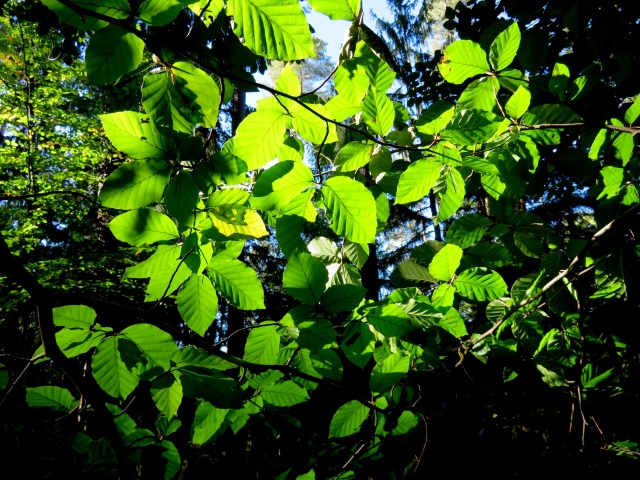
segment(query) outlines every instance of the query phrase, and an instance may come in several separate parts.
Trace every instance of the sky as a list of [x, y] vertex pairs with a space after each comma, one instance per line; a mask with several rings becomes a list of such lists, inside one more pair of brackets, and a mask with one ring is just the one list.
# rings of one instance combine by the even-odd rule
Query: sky
[[[349, 27], [351, 22], [347, 21], [333, 21], [324, 15], [313, 11], [307, 15], [309, 23], [315, 30], [314, 35], [322, 39], [327, 42], [326, 52], [333, 62], [337, 62], [345, 34], [345, 32]], [[375, 31], [375, 23], [370, 14], [371, 8], [379, 15], [384, 17], [389, 12], [386, 8], [386, 1], [382, 0], [363, 0], [363, 6], [365, 13], [364, 23]], [[267, 95], [263, 92], [247, 93], [247, 104], [251, 106], [255, 107], [257, 101]], [[255, 78], [258, 83], [270, 85], [271, 81], [268, 75], [255, 74]]]

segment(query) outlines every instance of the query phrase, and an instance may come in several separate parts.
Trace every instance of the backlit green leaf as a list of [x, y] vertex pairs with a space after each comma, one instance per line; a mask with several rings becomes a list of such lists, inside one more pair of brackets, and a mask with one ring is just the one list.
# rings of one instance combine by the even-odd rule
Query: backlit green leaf
[[34, 407], [45, 407], [66, 412], [70, 412], [80, 404], [67, 389], [55, 386], [39, 386], [41, 387], [26, 388], [26, 401], [29, 406]]
[[514, 59], [520, 46], [521, 34], [517, 23], [513, 23], [511, 26], [499, 34], [492, 43], [489, 56], [492, 67], [497, 71], [502, 70], [510, 65]]
[[260, 394], [265, 403], [280, 407], [286, 407], [309, 401], [309, 396], [306, 389], [302, 388], [292, 381], [288, 380], [282, 382], [276, 383], [268, 386], [261, 390]]
[[264, 292], [262, 284], [258, 278], [255, 271], [239, 260], [216, 257], [214, 257], [208, 267], [209, 274], [216, 287], [225, 298], [234, 306], [242, 310], [253, 310], [265, 308], [264, 303]]
[[175, 158], [176, 154], [175, 146], [171, 139], [160, 133], [151, 122], [148, 116], [129, 111], [99, 115], [108, 138], [116, 148], [133, 158], [140, 159], [148, 158], [169, 160]]
[[115, 398], [122, 400], [126, 399], [133, 391], [139, 383], [139, 378], [130, 372], [121, 359], [118, 349], [118, 341], [116, 337], [108, 337], [102, 342], [98, 346], [92, 358], [91, 365], [92, 374], [99, 386], [108, 394]]
[[480, 45], [469, 40], [460, 40], [453, 43], [446, 48], [443, 57], [438, 65], [438, 69], [446, 81], [456, 84], [461, 84], [467, 79], [471, 77], [489, 72], [490, 68], [489, 64], [487, 60], [487, 55]]
[[153, 160], [138, 160], [122, 165], [109, 176], [102, 187], [99, 198], [101, 203], [107, 207], [128, 210], [144, 207], [153, 202], [159, 202], [163, 192], [168, 183], [172, 167], [167, 161]]
[[59, 327], [75, 328], [87, 330], [94, 325], [95, 321], [97, 315], [93, 309], [84, 305], [69, 305], [65, 306], [53, 308], [53, 320], [55, 325]]
[[368, 416], [369, 408], [356, 400], [352, 400], [339, 408], [332, 418], [329, 430], [329, 438], [339, 438], [351, 435], [359, 432], [362, 425]]
[[169, 217], [151, 209], [137, 209], [121, 214], [116, 217], [108, 224], [111, 231], [117, 239], [134, 246], [140, 246], [146, 244], [151, 244], [159, 241], [176, 239], [179, 235], [176, 225]]
[[136, 69], [142, 61], [144, 46], [143, 40], [134, 34], [123, 29], [118, 26], [111, 24], [99, 30], [92, 35], [86, 51], [86, 65], [88, 81], [94, 84], [103, 84], [115, 82], [124, 75]]
[[399, 204], [409, 203], [420, 200], [427, 195], [439, 177], [442, 169], [442, 164], [431, 159], [421, 159], [411, 164], [401, 175], [396, 195], [396, 203]]
[[193, 274], [185, 283], [179, 292], [177, 298], [177, 305], [180, 315], [190, 329], [203, 336], [214, 321], [218, 308], [218, 302], [216, 292], [209, 278], [205, 276]]
[[361, 1], [359, 0], [308, 0], [313, 9], [328, 16], [333, 20], [347, 20], [352, 21], [359, 17]]
[[288, 293], [303, 303], [311, 305], [318, 304], [322, 294], [325, 290], [325, 286], [328, 280], [328, 273], [326, 268], [321, 261], [306, 253], [301, 252], [291, 256], [283, 274], [283, 285]]
[[243, 359], [249, 362], [260, 364], [276, 364], [279, 347], [280, 337], [277, 331], [277, 325], [265, 322], [253, 328], [249, 334], [246, 344]]
[[460, 263], [463, 252], [461, 248], [452, 244], [444, 246], [434, 257], [429, 266], [429, 273], [437, 279], [445, 282], [450, 280], [453, 276]]
[[517, 119], [524, 115], [529, 107], [531, 99], [531, 93], [526, 88], [519, 86], [515, 93], [511, 97], [507, 102], [505, 106], [505, 109], [508, 115], [515, 119]]
[[410, 357], [399, 352], [389, 356], [381, 362], [377, 363], [372, 372], [369, 383], [372, 394], [379, 394], [384, 392], [393, 386], [407, 375], [410, 365]]
[[498, 273], [492, 270], [482, 267], [476, 267], [461, 272], [454, 282], [454, 287], [459, 294], [468, 299], [482, 302], [496, 299], [506, 295], [508, 291], [506, 283]]
[[194, 419], [192, 441], [196, 447], [204, 445], [223, 430], [223, 423], [229, 410], [218, 408], [206, 401], [202, 401], [197, 408]]
[[374, 243], [375, 239], [377, 223], [376, 216], [376, 204], [372, 194], [362, 183], [346, 177], [338, 176], [327, 179], [322, 189], [323, 194], [330, 217], [330, 224], [332, 229], [336, 234], [341, 235], [356, 243]]

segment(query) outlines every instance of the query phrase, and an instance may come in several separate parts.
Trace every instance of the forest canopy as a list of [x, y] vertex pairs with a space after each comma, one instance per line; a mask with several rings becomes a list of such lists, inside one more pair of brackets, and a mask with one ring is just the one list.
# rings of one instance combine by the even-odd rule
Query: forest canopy
[[[396, 479], [480, 469], [501, 478], [532, 478], [551, 473], [586, 477], [640, 472], [640, 431], [639, 228], [640, 6], [636, 1], [559, 0], [386, 1], [388, 14], [367, 26], [364, 13], [374, 3], [360, 0], [41, 0], [3, 0], [0, 29], [0, 445], [9, 465], [30, 478], [201, 478], [223, 472], [247, 479]], [[307, 16], [311, 11], [350, 23], [338, 58], [330, 59]], [[263, 85], [255, 79], [270, 67], [275, 82]], [[247, 92], [264, 92], [254, 108], [246, 105]]]

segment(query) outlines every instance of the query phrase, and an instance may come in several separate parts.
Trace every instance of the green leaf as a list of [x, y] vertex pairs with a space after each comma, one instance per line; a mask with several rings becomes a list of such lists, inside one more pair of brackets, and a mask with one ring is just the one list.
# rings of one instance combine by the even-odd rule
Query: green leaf
[[170, 181], [165, 192], [164, 201], [168, 211], [171, 215], [177, 219], [179, 223], [189, 223], [193, 216], [194, 210], [200, 199], [199, 190], [191, 174], [187, 171], [183, 171], [174, 177]]
[[321, 189], [330, 217], [330, 226], [335, 233], [343, 236], [355, 243], [374, 243], [377, 225], [376, 214], [376, 204], [372, 194], [364, 185], [357, 181], [346, 177], [339, 176], [329, 178]]
[[399, 264], [393, 272], [390, 279], [394, 286], [401, 288], [413, 286], [420, 287], [426, 287], [437, 281], [430, 273], [428, 269], [418, 263], [414, 259], [410, 259]]
[[360, 303], [364, 297], [367, 290], [365, 288], [355, 285], [334, 285], [330, 287], [322, 294], [320, 302], [325, 309], [331, 312], [350, 311], [356, 308]]
[[234, 31], [239, 38], [243, 39], [244, 45], [257, 54], [273, 60], [296, 60], [315, 56], [311, 33], [306, 18], [298, 0], [227, 0], [226, 10], [227, 16], [232, 16], [237, 26]]
[[429, 271], [432, 276], [439, 280], [447, 282], [454, 276], [456, 270], [459, 266], [464, 251], [459, 247], [452, 244], [444, 246], [433, 258], [429, 266]]
[[491, 69], [487, 60], [487, 55], [480, 45], [469, 40], [460, 40], [453, 43], [446, 48], [442, 59], [438, 65], [438, 69], [446, 81], [455, 84], [461, 84], [467, 79], [474, 76], [488, 73]]
[[150, 363], [143, 368], [147, 370], [155, 366], [159, 366], [164, 372], [170, 368], [170, 360], [173, 354], [177, 351], [177, 347], [176, 343], [170, 334], [153, 325], [147, 324], [137, 324], [128, 327], [120, 332], [121, 337], [132, 341], [143, 354], [148, 359]]
[[331, 380], [340, 381], [342, 377], [343, 367], [340, 356], [334, 351], [330, 349], [324, 349], [310, 353], [309, 357], [313, 369], [320, 375]]
[[274, 165], [260, 175], [253, 189], [250, 201], [252, 207], [264, 211], [275, 211], [288, 204], [305, 189], [315, 185], [313, 174], [309, 168], [302, 162], [289, 160], [285, 160]]
[[447, 241], [464, 249], [469, 247], [479, 242], [487, 231], [494, 223], [486, 216], [479, 214], [467, 214], [457, 219], [452, 223], [447, 232]]
[[466, 192], [464, 179], [460, 173], [456, 168], [450, 168], [445, 172], [446, 184], [445, 192], [440, 194], [441, 198], [440, 207], [435, 222], [440, 223], [451, 217], [461, 206], [464, 200], [465, 192]]
[[471, 82], [458, 98], [457, 109], [473, 109], [491, 111], [497, 108], [496, 97], [501, 85], [495, 77], [485, 77]]
[[185, 86], [185, 82], [180, 79], [176, 80], [171, 70], [164, 70], [158, 73], [150, 73], [145, 76], [142, 91], [142, 104], [146, 113], [150, 116], [155, 125], [191, 134], [195, 125], [202, 117]]
[[448, 102], [439, 99], [420, 115], [416, 122], [416, 129], [421, 133], [429, 135], [434, 135], [440, 131], [446, 126], [453, 116], [455, 112], [455, 107]]
[[286, 112], [281, 109], [258, 109], [244, 119], [238, 128], [234, 140], [234, 155], [246, 163], [248, 172], [263, 167], [277, 156], [280, 147], [284, 140], [284, 135], [287, 124]]
[[511, 97], [507, 102], [505, 106], [505, 110], [510, 117], [517, 119], [524, 115], [527, 111], [529, 107], [531, 100], [531, 94], [528, 89], [521, 86], [519, 86], [515, 93]]
[[296, 251], [304, 251], [307, 247], [300, 236], [305, 220], [299, 216], [289, 215], [285, 215], [276, 219], [276, 238], [279, 247], [284, 255], [289, 259]]
[[127, 31], [115, 25], [111, 24], [94, 33], [91, 37], [86, 53], [86, 66], [88, 82], [94, 84], [105, 84], [115, 82], [124, 75], [136, 69], [140, 64], [143, 57], [144, 41], [133, 33]]
[[151, 159], [152, 160], [137, 160], [123, 165], [113, 172], [107, 179], [101, 189], [99, 199], [104, 206], [118, 209], [129, 210], [144, 207], [153, 202], [159, 202], [166, 187], [172, 170], [172, 165], [164, 161]]
[[530, 110], [522, 117], [521, 122], [522, 125], [534, 125], [581, 123], [582, 119], [571, 109], [563, 105], [555, 104], [545, 104], [534, 107]]
[[117, 399], [124, 400], [131, 394], [138, 384], [140, 379], [135, 375], [130, 372], [121, 359], [118, 349], [118, 341], [117, 337], [108, 337], [98, 345], [95, 352], [92, 357], [91, 366], [93, 376], [100, 387], [108, 394]]
[[410, 203], [420, 200], [426, 196], [433, 187], [440, 175], [442, 168], [442, 163], [434, 161], [431, 159], [420, 159], [413, 163], [401, 174], [397, 190], [395, 204], [401, 204]]
[[456, 144], [463, 145], [472, 145], [486, 142], [496, 133], [500, 125], [500, 118], [490, 113], [477, 110], [462, 110], [457, 112], [445, 129], [440, 133], [441, 137]]
[[150, 280], [146, 290], [145, 302], [156, 301], [161, 299], [168, 295], [170, 295], [193, 273], [186, 263], [178, 258], [174, 262], [169, 268], [159, 273], [153, 275]]
[[382, 361], [376, 364], [372, 371], [369, 383], [371, 391], [374, 395], [383, 393], [405, 377], [410, 367], [410, 357], [399, 352], [388, 356]]
[[288, 107], [291, 117], [291, 128], [301, 137], [314, 144], [329, 143], [333, 143], [338, 141], [335, 125], [326, 122], [322, 117], [327, 118], [331, 116], [330, 111], [320, 104], [304, 103], [304, 106], [297, 102], [291, 102]]
[[105, 331], [90, 331], [86, 329], [69, 328], [65, 328], [56, 333], [56, 342], [65, 356], [69, 358], [80, 355], [87, 352], [92, 348], [98, 345], [105, 336]]
[[396, 427], [392, 430], [391, 435], [401, 435], [407, 433], [412, 430], [418, 426], [420, 417], [417, 415], [409, 411], [403, 411], [397, 421]]
[[214, 257], [208, 267], [209, 274], [216, 287], [227, 301], [237, 308], [244, 310], [249, 310], [264, 309], [264, 292], [262, 284], [258, 278], [255, 271], [239, 260], [226, 258]]
[[361, 1], [359, 0], [308, 0], [313, 9], [320, 13], [327, 15], [332, 20], [343, 20], [354, 21], [359, 17]]
[[[56, 0], [42, 0], [42, 3], [58, 15], [62, 19], [69, 24], [83, 31], [96, 31], [108, 25], [106, 21], [97, 19], [89, 16], [82, 16], [63, 4]], [[81, 2], [74, 2], [79, 4]]]
[[346, 257], [359, 269], [363, 267], [367, 260], [370, 252], [368, 244], [361, 244], [352, 242], [346, 239], [343, 244], [343, 252]]
[[449, 308], [443, 317], [437, 321], [438, 326], [446, 330], [454, 336], [454, 337], [459, 338], [468, 335], [465, 323], [463, 319], [455, 308]]
[[180, 315], [190, 329], [203, 336], [214, 321], [218, 308], [218, 302], [216, 293], [210, 279], [207, 276], [192, 274], [182, 287], [178, 294], [176, 302]]
[[338, 153], [335, 159], [335, 165], [338, 166], [338, 170], [344, 172], [357, 170], [367, 164], [371, 159], [374, 147], [371, 143], [351, 142], [344, 146]]
[[277, 325], [269, 322], [263, 322], [251, 330], [246, 342], [243, 359], [248, 362], [260, 364], [276, 364], [279, 350], [280, 337], [277, 331]]
[[627, 110], [624, 116], [624, 120], [628, 125], [632, 125], [640, 115], [640, 95], [637, 95], [633, 103]]
[[79, 406], [79, 402], [67, 389], [55, 386], [39, 386], [41, 387], [26, 388], [26, 401], [29, 406], [34, 407], [45, 407], [63, 411], [68, 413]]
[[321, 261], [306, 253], [301, 252], [292, 255], [288, 262], [283, 275], [283, 286], [288, 293], [303, 303], [311, 305], [318, 304], [328, 281], [328, 273], [326, 268]]
[[9, 378], [9, 374], [4, 364], [0, 363], [0, 391], [4, 390], [8, 384]]
[[236, 380], [216, 370], [188, 366], [180, 368], [180, 378], [182, 383], [184, 395], [189, 398], [195, 399], [200, 398], [210, 403], [218, 408], [241, 408], [242, 404], [242, 400], [240, 386]]
[[454, 287], [459, 294], [468, 299], [481, 302], [493, 300], [506, 295], [508, 291], [506, 283], [498, 273], [492, 270], [482, 267], [476, 267], [461, 272], [454, 282]]
[[187, 346], [176, 350], [175, 350], [171, 357], [170, 363], [179, 369], [187, 366], [191, 366], [211, 369], [222, 370], [220, 371], [236, 368], [236, 364], [228, 361], [214, 354], [210, 354], [203, 350], [193, 346]]
[[517, 23], [513, 23], [510, 27], [500, 33], [491, 44], [489, 56], [492, 67], [497, 71], [502, 70], [510, 65], [514, 59], [520, 46], [521, 36], [520, 30]]
[[349, 360], [354, 364], [362, 368], [367, 364], [373, 353], [375, 346], [375, 337], [368, 324], [360, 321], [355, 321], [348, 324], [342, 337], [341, 348]]
[[99, 115], [108, 138], [117, 149], [134, 158], [141, 159], [150, 158], [164, 160], [175, 159], [176, 155], [175, 145], [170, 138], [162, 135], [150, 121], [148, 116], [134, 112], [126, 111], [115, 113]]
[[299, 331], [299, 335], [296, 341], [301, 347], [306, 348], [313, 352], [330, 346], [334, 346], [336, 342], [336, 335], [333, 326], [329, 320], [321, 319], [309, 320], [301, 322], [296, 325]]
[[261, 390], [260, 395], [263, 399], [265, 403], [280, 407], [287, 407], [299, 404], [308, 401], [309, 397], [307, 390], [299, 386], [291, 380], [276, 383], [268, 386]]
[[372, 90], [365, 96], [362, 108], [363, 114], [363, 118], [370, 129], [379, 135], [383, 137], [391, 130], [395, 116], [395, 112], [392, 101], [387, 97], [385, 93]]
[[125, 278], [146, 278], [165, 271], [173, 267], [176, 267], [180, 257], [181, 246], [177, 245], [159, 245], [157, 249], [149, 258], [134, 266], [127, 268], [125, 272]]
[[133, 246], [140, 246], [146, 244], [151, 244], [160, 241], [177, 239], [179, 235], [176, 225], [169, 217], [151, 209], [137, 209], [119, 215], [112, 220], [109, 224], [109, 228], [116, 238]]
[[171, 419], [175, 417], [183, 399], [183, 391], [180, 383], [173, 374], [168, 374], [160, 377], [153, 382], [150, 389], [150, 394], [152, 399], [158, 410], [164, 414], [167, 418]]
[[406, 312], [398, 306], [394, 304], [389, 304], [376, 307], [366, 313], [366, 319], [378, 332], [385, 336], [390, 337], [401, 336], [415, 329], [410, 320]]
[[173, 21], [177, 16], [184, 5], [177, 0], [145, 0], [140, 6], [138, 13], [139, 18], [153, 26], [163, 26]]
[[348, 436], [359, 432], [362, 425], [368, 416], [369, 408], [356, 400], [353, 400], [340, 407], [334, 415], [331, 421], [329, 431], [329, 438], [339, 438]]
[[54, 325], [59, 327], [76, 328], [88, 330], [90, 328], [95, 324], [96, 314], [92, 308], [84, 305], [68, 305], [66, 306], [53, 308], [53, 317]]
[[158, 447], [162, 450], [161, 456], [164, 462], [166, 462], [163, 480], [172, 480], [181, 468], [182, 463], [180, 455], [178, 450], [172, 442], [164, 439], [158, 443]]
[[200, 124], [206, 128], [216, 128], [221, 100], [221, 93], [219, 83], [207, 73], [191, 64], [186, 62], [174, 62], [171, 67], [171, 71], [175, 77], [182, 79], [186, 82], [185, 88], [192, 93], [192, 100], [199, 108], [203, 118]]
[[223, 424], [229, 410], [218, 408], [206, 401], [202, 401], [199, 405], [194, 416], [192, 440], [194, 446], [200, 447], [205, 444], [226, 429], [226, 424], [223, 429]]

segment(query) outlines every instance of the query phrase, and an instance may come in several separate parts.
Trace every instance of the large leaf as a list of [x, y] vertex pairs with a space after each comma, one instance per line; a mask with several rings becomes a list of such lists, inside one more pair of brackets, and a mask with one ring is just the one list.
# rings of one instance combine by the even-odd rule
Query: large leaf
[[403, 335], [414, 329], [406, 312], [398, 306], [394, 304], [387, 304], [389, 305], [378, 306], [366, 313], [366, 319], [375, 329], [375, 330], [388, 337], [399, 336]]
[[313, 9], [328, 16], [333, 20], [347, 20], [352, 21], [358, 18], [360, 11], [361, 0], [308, 0]]
[[320, 303], [326, 309], [331, 312], [350, 311], [356, 308], [362, 300], [366, 293], [366, 289], [360, 286], [354, 285], [333, 285], [326, 290], [322, 295]]
[[513, 23], [512, 25], [497, 36], [491, 45], [489, 57], [492, 67], [497, 71], [502, 70], [510, 65], [514, 59], [520, 46], [521, 34], [517, 23]]
[[115, 25], [111, 24], [94, 33], [86, 50], [86, 65], [88, 81], [95, 84], [104, 84], [114, 82], [126, 74], [136, 69], [142, 60], [144, 47], [144, 41], [134, 34]]
[[179, 292], [177, 298], [177, 304], [178, 310], [182, 318], [190, 329], [203, 336], [214, 321], [218, 308], [218, 302], [216, 293], [210, 279], [206, 276], [193, 274], [185, 283]]
[[447, 82], [456, 84], [460, 84], [469, 78], [478, 75], [488, 73], [490, 69], [487, 59], [487, 55], [480, 45], [469, 40], [460, 40], [453, 43], [446, 48], [442, 59], [438, 65], [438, 69]]
[[124, 329], [121, 333], [121, 337], [125, 338], [132, 341], [149, 362], [143, 366], [138, 368], [138, 372], [142, 373], [146, 370], [159, 366], [163, 371], [169, 369], [171, 357], [177, 349], [176, 343], [170, 335], [156, 326], [148, 324], [135, 324]]
[[305, 304], [314, 305], [319, 303], [322, 294], [324, 293], [326, 284], [328, 281], [328, 273], [326, 268], [322, 262], [309, 254], [301, 252], [291, 256], [283, 274], [283, 285], [288, 293]]
[[366, 165], [371, 159], [374, 147], [372, 144], [359, 142], [350, 142], [341, 149], [336, 156], [335, 163], [339, 168], [340, 171], [354, 171]]
[[433, 258], [429, 266], [429, 271], [432, 276], [441, 281], [449, 281], [453, 276], [457, 268], [459, 267], [463, 252], [461, 248], [452, 244], [444, 246]]
[[153, 26], [163, 26], [173, 21], [177, 16], [184, 4], [177, 0], [144, 0], [140, 6], [138, 14], [141, 19]]
[[99, 115], [108, 138], [117, 149], [134, 158], [140, 159], [151, 158], [168, 160], [175, 159], [176, 153], [175, 146], [170, 138], [160, 133], [150, 121], [149, 116], [129, 111]]
[[297, 342], [301, 347], [306, 348], [313, 352], [317, 351], [330, 346], [335, 346], [336, 340], [336, 334], [330, 321], [325, 319], [320, 319], [316, 320], [309, 320], [301, 322], [296, 325], [299, 331]]
[[362, 424], [366, 419], [370, 409], [356, 400], [352, 400], [339, 408], [332, 418], [329, 430], [329, 438], [339, 438], [351, 435], [359, 432]]
[[330, 224], [332, 229], [336, 234], [341, 235], [356, 243], [374, 243], [375, 239], [377, 223], [376, 216], [376, 204], [372, 194], [364, 185], [357, 181], [346, 177], [339, 176], [328, 179], [322, 189], [323, 196], [330, 215]]
[[177, 228], [175, 224], [169, 217], [151, 209], [137, 209], [122, 214], [113, 219], [109, 224], [110, 229], [116, 238], [133, 246], [139, 246], [165, 240], [174, 240], [179, 236]]
[[471, 82], [467, 88], [463, 91], [458, 100], [458, 109], [473, 109], [491, 111], [497, 108], [497, 93], [500, 88], [500, 84], [495, 77], [485, 77]]
[[159, 245], [156, 251], [147, 259], [136, 265], [126, 269], [125, 274], [125, 278], [147, 278], [176, 266], [179, 261], [181, 250], [181, 245]]
[[185, 87], [191, 92], [194, 97], [192, 102], [196, 104], [199, 108], [203, 118], [201, 124], [207, 128], [215, 128], [218, 121], [219, 106], [221, 102], [221, 94], [218, 82], [207, 73], [191, 64], [186, 62], [174, 62], [171, 67], [171, 71], [175, 77], [180, 78], [186, 82]]
[[244, 239], [259, 238], [268, 235], [264, 222], [258, 212], [254, 210], [241, 205], [227, 205], [212, 209], [207, 213], [214, 227], [223, 235], [232, 239]]
[[251, 330], [247, 339], [243, 359], [249, 362], [260, 364], [276, 364], [279, 348], [280, 337], [277, 331], [277, 325], [270, 323], [262, 323]]
[[200, 113], [189, 96], [184, 81], [180, 79], [176, 80], [172, 72], [168, 70], [164, 70], [158, 73], [150, 73], [145, 76], [142, 91], [142, 104], [146, 112], [156, 125], [186, 133], [191, 133], [195, 125], [201, 117]]
[[409, 259], [399, 264], [393, 272], [390, 279], [394, 286], [399, 287], [407, 287], [411, 286], [422, 287], [426, 287], [437, 281], [430, 273], [428, 269], [418, 263], [413, 259]]
[[508, 291], [506, 283], [498, 273], [492, 270], [482, 267], [476, 267], [463, 271], [456, 279], [454, 285], [457, 292], [468, 299], [482, 302], [496, 299], [506, 295]]
[[199, 190], [191, 173], [182, 170], [178, 175], [174, 176], [169, 183], [166, 189], [164, 197], [165, 206], [170, 214], [177, 219], [179, 223], [189, 225], [193, 223], [192, 219], [194, 210], [200, 199]]
[[87, 352], [92, 348], [96, 346], [101, 342], [105, 335], [105, 331], [91, 331], [87, 329], [69, 328], [65, 328], [56, 333], [56, 342], [65, 356], [69, 358], [80, 355]]
[[214, 257], [208, 267], [208, 271], [212, 280], [217, 288], [225, 298], [234, 306], [242, 310], [252, 310], [265, 308], [264, 303], [264, 291], [261, 283], [257, 276], [255, 271], [239, 260], [226, 258]]
[[167, 185], [173, 167], [167, 161], [153, 160], [138, 160], [122, 165], [109, 176], [102, 187], [99, 198], [101, 203], [107, 207], [128, 210], [144, 207], [151, 203], [160, 201], [164, 190]]
[[511, 97], [507, 102], [505, 106], [505, 109], [508, 115], [515, 119], [519, 118], [526, 113], [529, 107], [531, 100], [531, 93], [526, 88], [519, 86], [515, 93]]
[[285, 60], [291, 60], [302, 59], [315, 56], [311, 33], [306, 18], [298, 0], [228, 0], [226, 8], [227, 15], [233, 16], [236, 27], [235, 32], [239, 38], [243, 39], [245, 45], [256, 53], [270, 59]]
[[108, 337], [97, 348], [92, 358], [91, 367], [93, 376], [100, 387], [108, 394], [115, 398], [122, 400], [126, 399], [133, 391], [139, 383], [139, 378], [130, 372], [121, 359], [118, 349], [118, 339], [115, 337]]
[[275, 406], [286, 407], [302, 403], [308, 400], [309, 396], [306, 390], [292, 381], [288, 380], [283, 382], [272, 384], [261, 390], [261, 396], [265, 402]]
[[68, 413], [78, 406], [79, 402], [67, 389], [55, 386], [39, 386], [41, 387], [26, 388], [26, 401], [29, 406], [34, 407], [47, 407], [56, 410], [60, 410]]
[[411, 164], [402, 174], [399, 181], [396, 196], [396, 203], [401, 204], [408, 203], [420, 200], [427, 195], [439, 177], [442, 168], [442, 164], [431, 159], [421, 159]]
[[[89, 31], [96, 31], [108, 25], [106, 21], [97, 19], [89, 16], [82, 16], [63, 4], [56, 0], [42, 0], [42, 3], [58, 15], [61, 19], [80, 30]], [[126, 18], [127, 14], [122, 17], [116, 17], [112, 15], [112, 18]], [[128, 2], [122, 2], [126, 4], [127, 9], [129, 9]], [[80, 2], [74, 2], [80, 4]]]

